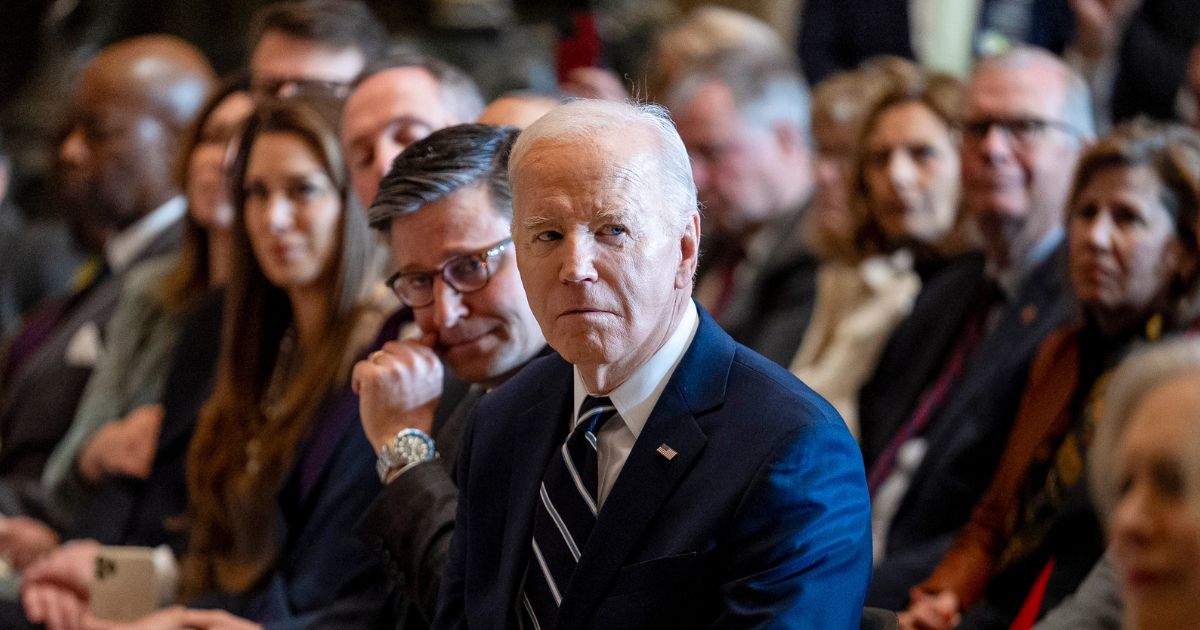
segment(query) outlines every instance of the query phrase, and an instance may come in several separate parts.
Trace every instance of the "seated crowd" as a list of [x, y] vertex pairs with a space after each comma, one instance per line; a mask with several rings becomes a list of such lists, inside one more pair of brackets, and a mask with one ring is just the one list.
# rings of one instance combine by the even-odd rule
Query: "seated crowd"
[[[1113, 117], [1132, 107], [1102, 88], [1123, 87], [1124, 48], [1165, 1], [1128, 9], [1115, 35], [1075, 3], [1077, 37], [1064, 46], [1030, 37], [979, 51], [955, 74], [889, 55], [838, 66], [820, 47], [854, 29], [810, 32], [839, 18], [830, 2], [809, 0], [800, 48], [805, 66], [824, 77], [810, 92], [792, 53], [764, 23], [728, 9], [704, 7], [658, 34], [630, 99], [621, 80], [592, 67], [562, 84], [562, 93], [506, 92], [488, 104], [468, 72], [429, 55], [391, 52], [387, 31], [361, 0], [284, 0], [258, 10], [245, 71], [219, 79], [201, 50], [174, 35], [144, 35], [109, 44], [89, 59], [75, 83], [53, 169], [80, 263], [0, 209], [0, 627], [120, 630], [192, 628], [905, 628], [1188, 628], [1200, 609], [1200, 347], [1200, 197], [1200, 35], [1178, 52], [1177, 118]], [[0, 200], [11, 173], [0, 158]]]

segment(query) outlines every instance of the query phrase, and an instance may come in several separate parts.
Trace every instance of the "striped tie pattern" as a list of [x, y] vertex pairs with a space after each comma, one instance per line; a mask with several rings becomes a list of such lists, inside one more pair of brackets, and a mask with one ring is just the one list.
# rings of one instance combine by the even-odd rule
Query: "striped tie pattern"
[[617, 413], [609, 398], [596, 398], [588, 396], [583, 403], [574, 429], [549, 463], [539, 489], [539, 497], [534, 517], [531, 560], [527, 571], [521, 604], [525, 614], [524, 627], [536, 629], [553, 627], [561, 600], [578, 563], [581, 552], [596, 521], [598, 476], [595, 432]]

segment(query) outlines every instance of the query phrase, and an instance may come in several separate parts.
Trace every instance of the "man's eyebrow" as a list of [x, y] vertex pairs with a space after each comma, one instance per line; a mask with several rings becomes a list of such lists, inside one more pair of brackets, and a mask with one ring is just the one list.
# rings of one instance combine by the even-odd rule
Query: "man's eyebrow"
[[552, 223], [551, 219], [539, 215], [535, 215], [526, 218], [520, 221], [520, 225], [523, 229], [530, 230], [535, 230]]

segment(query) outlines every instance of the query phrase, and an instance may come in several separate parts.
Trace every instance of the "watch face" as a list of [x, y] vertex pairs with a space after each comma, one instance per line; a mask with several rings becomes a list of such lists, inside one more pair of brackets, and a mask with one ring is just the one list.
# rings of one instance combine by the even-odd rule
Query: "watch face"
[[407, 463], [423, 461], [431, 457], [430, 448], [428, 441], [417, 435], [408, 435], [397, 438], [396, 449], [401, 460]]

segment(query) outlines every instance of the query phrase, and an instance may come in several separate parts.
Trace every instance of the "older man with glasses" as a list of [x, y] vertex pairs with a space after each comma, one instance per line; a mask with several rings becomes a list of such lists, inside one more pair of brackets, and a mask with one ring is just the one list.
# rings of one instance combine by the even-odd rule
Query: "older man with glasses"
[[[868, 604], [897, 610], [909, 604], [910, 588], [929, 575], [982, 494], [997, 465], [1027, 379], [1029, 366], [1043, 338], [1068, 318], [1073, 308], [1062, 270], [1064, 210], [1076, 161], [1094, 134], [1088, 90], [1082, 80], [1058, 58], [1040, 49], [1020, 47], [976, 63], [966, 87], [960, 119], [963, 204], [980, 228], [984, 257], [958, 277], [937, 276], [926, 281], [911, 313], [891, 337], [877, 370], [860, 394], [862, 442], [872, 500], [876, 563]], [[965, 305], [952, 313], [947, 304]]]
[[[511, 231], [512, 206], [507, 174], [508, 153], [517, 134], [515, 129], [473, 124], [444, 128], [413, 144], [397, 157], [370, 209], [371, 224], [385, 234], [390, 245], [393, 273], [386, 283], [411, 310], [423, 337], [389, 341], [354, 367], [353, 383], [360, 397], [360, 413], [367, 436], [379, 454], [378, 471], [386, 487], [364, 520], [366, 532], [384, 549], [408, 599], [427, 622], [432, 617], [453, 526], [458, 492], [453, 477], [458, 445], [467, 418], [484, 392], [500, 385], [546, 348], [543, 336], [526, 298], [513, 254]], [[465, 395], [443, 390], [442, 362], [470, 386]]]

